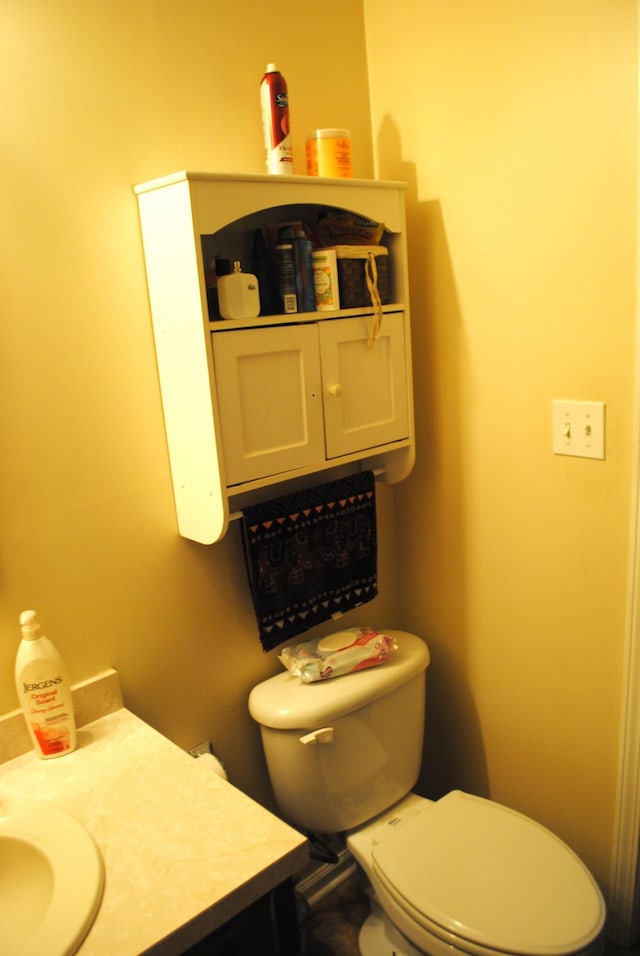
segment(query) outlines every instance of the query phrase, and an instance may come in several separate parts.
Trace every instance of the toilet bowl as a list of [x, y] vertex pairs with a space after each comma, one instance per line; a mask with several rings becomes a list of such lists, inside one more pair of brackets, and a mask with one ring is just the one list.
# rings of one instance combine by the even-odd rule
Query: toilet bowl
[[346, 843], [370, 882], [378, 905], [361, 931], [360, 946], [363, 956], [411, 956], [422, 952], [433, 956], [454, 956], [458, 953], [479, 956], [542, 956], [580, 954], [595, 956], [603, 951], [604, 900], [591, 874], [570, 848], [551, 832], [530, 819], [496, 803], [454, 790], [436, 803], [412, 794], [378, 818], [346, 834]]
[[425, 710], [425, 673], [430, 660], [427, 645], [414, 634], [386, 630], [398, 645], [390, 659], [378, 667], [306, 685], [287, 672], [276, 675], [251, 690], [248, 710], [259, 725], [270, 778], [281, 814], [304, 832], [341, 833], [370, 883], [374, 896], [372, 915], [361, 931], [360, 945], [363, 956], [456, 956], [595, 956], [602, 952], [606, 910], [601, 892], [585, 865], [565, 843], [539, 824], [517, 812], [486, 799], [455, 791], [434, 802], [411, 793], [421, 765]]

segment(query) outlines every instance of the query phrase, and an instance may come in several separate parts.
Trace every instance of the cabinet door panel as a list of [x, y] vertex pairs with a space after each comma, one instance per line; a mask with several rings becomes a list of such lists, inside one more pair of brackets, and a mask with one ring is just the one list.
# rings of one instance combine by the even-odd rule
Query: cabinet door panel
[[406, 357], [404, 339], [404, 318], [402, 313], [385, 313], [383, 318], [379, 337], [372, 347], [368, 347], [370, 316], [322, 322], [319, 329], [324, 390], [325, 425], [327, 456], [331, 458], [406, 438], [409, 432], [407, 395]]
[[324, 459], [325, 455], [322, 419], [320, 374], [317, 328], [311, 326], [284, 326], [266, 329], [256, 328], [213, 333], [213, 350], [227, 484], [232, 485], [302, 467]]

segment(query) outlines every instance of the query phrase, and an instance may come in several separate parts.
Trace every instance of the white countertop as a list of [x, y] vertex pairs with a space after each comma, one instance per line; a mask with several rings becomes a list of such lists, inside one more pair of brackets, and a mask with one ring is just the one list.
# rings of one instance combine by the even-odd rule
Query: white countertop
[[106, 875], [104, 896], [96, 918], [78, 952], [82, 956], [136, 956], [143, 953], [178, 955], [306, 865], [308, 858], [306, 838], [215, 773], [207, 761], [193, 758], [124, 708], [80, 727], [76, 752], [55, 759], [41, 760], [31, 750], [0, 765], [0, 791], [4, 796], [27, 797], [51, 801], [69, 811], [88, 828], [104, 856]]

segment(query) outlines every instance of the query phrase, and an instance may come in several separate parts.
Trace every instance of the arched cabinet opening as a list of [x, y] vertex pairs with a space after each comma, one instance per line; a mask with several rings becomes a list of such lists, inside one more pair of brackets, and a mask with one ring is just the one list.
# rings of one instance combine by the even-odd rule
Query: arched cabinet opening
[[[316, 311], [315, 305], [284, 311], [279, 284], [279, 267], [277, 251], [291, 245], [291, 236], [298, 235], [307, 240], [314, 251], [332, 249], [336, 252], [341, 289], [348, 280], [346, 274], [349, 269], [355, 280], [363, 265], [355, 258], [346, 258], [348, 253], [364, 256], [369, 249], [376, 260], [379, 271], [381, 304], [402, 303], [406, 298], [402, 273], [396, 276], [393, 266], [398, 254], [399, 233], [393, 233], [386, 224], [366, 218], [361, 211], [316, 204], [288, 204], [257, 211], [225, 225], [214, 233], [201, 235], [201, 250], [210, 321], [221, 320], [216, 291], [218, 276], [230, 274], [235, 261], [239, 262], [243, 272], [256, 275], [260, 288], [260, 317], [287, 314], [289, 322], [293, 313], [301, 314]], [[364, 284], [358, 289], [352, 284], [348, 289], [349, 296], [336, 311], [345, 312], [371, 306], [371, 298]]]

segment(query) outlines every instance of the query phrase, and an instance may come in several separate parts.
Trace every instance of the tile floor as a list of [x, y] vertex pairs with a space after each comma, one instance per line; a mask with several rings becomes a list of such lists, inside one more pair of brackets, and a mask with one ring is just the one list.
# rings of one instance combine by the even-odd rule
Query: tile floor
[[303, 944], [301, 956], [359, 956], [358, 939], [359, 929], [369, 913], [369, 904], [361, 888], [359, 879], [356, 874], [344, 881], [320, 900], [307, 914], [303, 924]]

